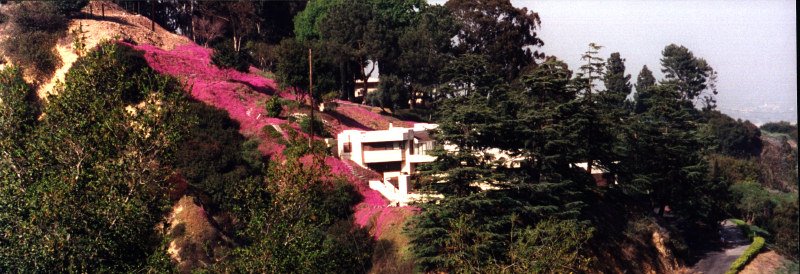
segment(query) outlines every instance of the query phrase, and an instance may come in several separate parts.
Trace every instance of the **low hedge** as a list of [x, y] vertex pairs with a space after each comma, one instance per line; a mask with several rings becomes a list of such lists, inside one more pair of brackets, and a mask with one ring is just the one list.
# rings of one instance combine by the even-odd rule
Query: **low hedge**
[[744, 221], [739, 219], [728, 219], [733, 223], [750, 239], [753, 240], [755, 236], [769, 237], [770, 233], [767, 231], [757, 226], [748, 224]]
[[733, 262], [730, 267], [726, 274], [736, 274], [741, 270], [757, 255], [758, 255], [765, 245], [765, 239], [759, 236], [755, 236], [753, 242], [744, 252], [744, 253]]

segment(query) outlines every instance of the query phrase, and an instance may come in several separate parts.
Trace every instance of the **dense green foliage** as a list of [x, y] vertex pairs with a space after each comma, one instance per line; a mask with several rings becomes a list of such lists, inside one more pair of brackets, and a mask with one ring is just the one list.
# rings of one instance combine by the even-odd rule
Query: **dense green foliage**
[[299, 125], [302, 132], [309, 134], [311, 134], [313, 129], [313, 135], [320, 137], [330, 137], [330, 133], [326, 129], [325, 124], [320, 119], [316, 118], [312, 119], [306, 116], [299, 121]]
[[[675, 72], [659, 84], [645, 67], [640, 75], [634, 103], [625, 101], [631, 91], [630, 76], [625, 73], [624, 60], [616, 52], [606, 61], [596, 56], [599, 46], [592, 45], [584, 57], [587, 63], [575, 77], [563, 62], [552, 57], [525, 71], [516, 79], [505, 83], [498, 69], [488, 69], [491, 58], [484, 55], [465, 55], [453, 60], [442, 72], [446, 81], [440, 92], [445, 95], [437, 110], [439, 126], [435, 135], [440, 141], [457, 146], [455, 151], [437, 150], [435, 162], [423, 168], [422, 185], [448, 197], [436, 204], [426, 204], [409, 232], [419, 265], [423, 271], [483, 272], [505, 266], [517, 266], [511, 240], [515, 227], [521, 230], [533, 230], [545, 220], [551, 219], [582, 224], [582, 229], [570, 233], [562, 227], [551, 234], [574, 233], [585, 236], [574, 238], [570, 255], [561, 256], [562, 262], [544, 255], [528, 262], [534, 271], [580, 271], [590, 266], [589, 249], [577, 248], [583, 241], [592, 241], [591, 232], [595, 227], [606, 227], [604, 218], [597, 216], [587, 217], [586, 203], [604, 204], [588, 198], [594, 190], [594, 182], [584, 169], [576, 168], [575, 164], [589, 161], [589, 170], [597, 168], [614, 172], [618, 185], [608, 186], [629, 210], [637, 208], [642, 211], [630, 215], [655, 215], [661, 224], [675, 233], [672, 242], [678, 255], [686, 256], [691, 249], [686, 248], [702, 242], [716, 232], [717, 222], [725, 217], [729, 195], [727, 183], [709, 174], [707, 159], [709, 140], [714, 140], [734, 149], [747, 150], [758, 136], [748, 131], [741, 133], [749, 143], [720, 141], [723, 136], [705, 134], [704, 112], [695, 108], [693, 99], [708, 88], [709, 66], [693, 56], [688, 56], [696, 68], [676, 66], [674, 59], [688, 58], [668, 45], [664, 52], [663, 70]], [[701, 83], [688, 83], [678, 75], [692, 69], [703, 71]], [[604, 228], [603, 236], [622, 237]], [[593, 82], [604, 81], [605, 89], [599, 89]], [[713, 124], [710, 128], [725, 128]], [[566, 265], [576, 268], [557, 268]], [[713, 100], [713, 91], [707, 100]], [[706, 103], [705, 109], [714, 108]]]
[[788, 135], [790, 139], [797, 141], [798, 139], [798, 129], [796, 124], [793, 125], [788, 122], [783, 121], [777, 122], [766, 123], [759, 128], [764, 131], [775, 133], [780, 133]]
[[29, 85], [23, 78], [22, 72], [19, 68], [11, 66], [0, 71], [0, 128], [4, 129], [0, 134], [0, 141], [4, 147], [20, 147], [24, 142], [26, 136], [33, 128], [38, 115], [37, 102], [37, 97]]
[[[329, 61], [336, 55], [332, 48], [326, 47], [325, 43], [313, 41], [301, 42], [292, 38], [288, 38], [281, 41], [275, 50], [276, 58], [276, 69], [275, 73], [276, 79], [282, 88], [290, 88], [299, 98], [302, 103], [307, 98], [313, 96], [315, 102], [320, 102], [323, 94], [335, 89], [338, 85], [338, 73], [334, 62]], [[313, 79], [313, 83], [309, 82], [309, 53], [312, 53]], [[313, 84], [313, 90], [313, 94], [309, 94], [309, 84]]]
[[169, 164], [187, 181], [194, 195], [201, 197], [201, 201], [212, 209], [217, 207], [221, 210], [239, 212], [242, 204], [253, 201], [244, 201], [237, 197], [239, 190], [239, 183], [264, 181], [262, 172], [265, 167], [257, 148], [258, 143], [253, 141], [247, 141], [238, 133], [239, 127], [238, 123], [230, 119], [224, 111], [198, 103], [189, 104], [188, 117], [195, 117], [196, 121], [189, 129], [183, 141], [177, 147], [174, 156], [170, 158]]
[[490, 69], [498, 71], [498, 75], [507, 81], [515, 78], [529, 65], [534, 63], [534, 58], [543, 56], [533, 49], [544, 44], [542, 40], [538, 37], [536, 31], [541, 23], [538, 13], [522, 8], [515, 7], [507, 0], [470, 1], [466, 0], [449, 0], [445, 5], [452, 13], [462, 27], [458, 34], [459, 43], [455, 46], [463, 53], [484, 54], [491, 64]]
[[772, 218], [768, 222], [767, 227], [771, 234], [778, 251], [782, 254], [794, 260], [800, 259], [800, 238], [797, 233], [800, 229], [800, 210], [798, 207], [798, 197], [796, 193], [791, 194], [785, 194], [777, 197], [777, 204], [774, 209]]
[[745, 181], [733, 184], [730, 188], [734, 202], [732, 216], [743, 216], [747, 222], [745, 225], [749, 231], [757, 232], [759, 236], [765, 237], [775, 246], [770, 246], [783, 255], [793, 259], [799, 258], [797, 229], [800, 227], [798, 223], [798, 205], [796, 193], [772, 193], [757, 183]]
[[[540, 221], [551, 218], [573, 220], [579, 216], [583, 205], [581, 194], [590, 181], [584, 173], [570, 167], [570, 162], [577, 160], [582, 150], [570, 144], [569, 138], [581, 138], [576, 135], [560, 135], [561, 130], [573, 125], [569, 115], [577, 109], [574, 102], [576, 93], [565, 90], [571, 74], [561, 61], [549, 60], [522, 77], [523, 86], [510, 87], [496, 80], [488, 70], [457, 78], [452, 87], [462, 87], [460, 95], [443, 101], [438, 135], [443, 140], [460, 147], [457, 152], [438, 151], [437, 160], [428, 167], [430, 185], [449, 197], [438, 204], [429, 204], [418, 218], [411, 232], [414, 251], [423, 270], [464, 271], [487, 271], [499, 265], [511, 264], [512, 254], [509, 243], [513, 241], [512, 235], [527, 228], [533, 229]], [[506, 150], [514, 159], [496, 159], [482, 151], [491, 148]], [[548, 264], [543, 257], [540, 261], [530, 262], [532, 267], [542, 268], [541, 264]], [[480, 191], [479, 185], [488, 185], [496, 190]], [[470, 62], [487, 62], [476, 55]], [[558, 230], [551, 238], [566, 232]], [[553, 241], [546, 237], [536, 241]], [[577, 260], [568, 263], [580, 264]]]
[[705, 109], [712, 109], [717, 105], [713, 96], [718, 94], [715, 85], [716, 77], [716, 73], [710, 65], [702, 58], [695, 57], [692, 52], [682, 45], [669, 44], [662, 52], [663, 58], [661, 59], [662, 71], [665, 75], [663, 82], [673, 84], [683, 100], [688, 100], [699, 103]]
[[708, 133], [714, 141], [715, 150], [719, 153], [732, 156], [741, 157], [758, 157], [761, 153], [761, 133], [758, 127], [747, 121], [735, 120], [728, 116], [717, 111], [708, 111], [703, 114], [708, 119], [707, 126]]
[[736, 203], [736, 208], [748, 223], [756, 223], [763, 224], [767, 221], [774, 206], [772, 203], [770, 193], [755, 182], [749, 181], [747, 182], [741, 182], [731, 185], [731, 191], [734, 197], [738, 198], [738, 203]]
[[[169, 170], [157, 162], [172, 153], [172, 147], [183, 137], [185, 120], [181, 120], [185, 105], [180, 87], [174, 79], [158, 76], [146, 67], [140, 53], [112, 44], [105, 44], [78, 61], [66, 75], [66, 84], [44, 109], [46, 116], [34, 125], [24, 143], [16, 148], [23, 151], [0, 162], [0, 178], [3, 182], [0, 200], [0, 227], [4, 227], [0, 252], [0, 269], [28, 272], [49, 271], [77, 272], [98, 271], [130, 271], [147, 267], [151, 256], [160, 251], [163, 216], [168, 205], [168, 182]], [[126, 110], [125, 106], [135, 106], [133, 110]], [[3, 143], [3, 152], [10, 149]]]
[[329, 176], [326, 166], [312, 156], [309, 163], [287, 153], [287, 161], [280, 164], [274, 163], [270, 165], [268, 183], [265, 187], [272, 195], [268, 203], [257, 206], [244, 206], [251, 220], [236, 232], [238, 237], [248, 244], [234, 250], [229, 259], [213, 267], [215, 270], [225, 272], [314, 272], [327, 272], [365, 273], [369, 268], [369, 259], [372, 252], [372, 240], [365, 229], [359, 228], [348, 218], [352, 213], [352, 206], [362, 198], [350, 184], [343, 180]]
[[267, 112], [267, 116], [272, 117], [279, 117], [283, 110], [283, 104], [282, 99], [277, 96], [273, 96], [266, 102], [265, 103], [265, 108]]
[[55, 0], [57, 1], [52, 1], [55, 6], [60, 13], [66, 16], [70, 16], [80, 12], [82, 8], [86, 6], [89, 2], [89, 0]]
[[223, 42], [218, 44], [214, 47], [214, 51], [211, 57], [211, 60], [214, 65], [221, 68], [232, 68], [238, 71], [243, 72], [247, 72], [251, 63], [250, 56], [247, 52], [243, 51], [237, 51], [232, 48], [229, 43]]
[[6, 12], [9, 20], [3, 24], [5, 28], [3, 34], [8, 36], [0, 44], [2, 51], [14, 64], [27, 69], [26, 74], [35, 76], [37, 80], [42, 80], [50, 76], [61, 63], [61, 61], [54, 48], [58, 40], [63, 37], [67, 26], [67, 20], [51, 2], [37, 1], [29, 1], [10, 5]]

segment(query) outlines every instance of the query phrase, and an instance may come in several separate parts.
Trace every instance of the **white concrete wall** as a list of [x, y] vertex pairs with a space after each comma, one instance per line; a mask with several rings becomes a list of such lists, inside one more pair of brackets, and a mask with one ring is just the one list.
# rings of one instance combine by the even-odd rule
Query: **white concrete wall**
[[[435, 161], [435, 157], [425, 154], [415, 149], [414, 154], [410, 153], [415, 144], [414, 132], [436, 128], [439, 125], [419, 123], [412, 128], [399, 128], [391, 126], [389, 130], [373, 131], [345, 130], [337, 136], [337, 150], [341, 158], [351, 160], [361, 166], [366, 168], [368, 163], [401, 162], [401, 172], [384, 172], [382, 181], [369, 181], [370, 188], [378, 191], [394, 205], [406, 205], [413, 200], [431, 198], [424, 195], [409, 193], [409, 175], [413, 174], [416, 164]], [[364, 151], [364, 144], [375, 142], [404, 142], [397, 149], [377, 150]], [[343, 145], [349, 141], [351, 147], [351, 153], [345, 153]], [[397, 186], [392, 185], [389, 180], [397, 177]]]
[[364, 158], [363, 162], [366, 164], [367, 163], [396, 162], [403, 161], [403, 151], [399, 149], [395, 150], [392, 150], [383, 150], [363, 151]]

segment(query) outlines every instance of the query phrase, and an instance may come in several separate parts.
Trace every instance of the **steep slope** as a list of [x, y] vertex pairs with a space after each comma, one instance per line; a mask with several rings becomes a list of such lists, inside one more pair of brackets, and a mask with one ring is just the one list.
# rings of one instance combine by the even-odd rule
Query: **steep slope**
[[[76, 30], [82, 31], [86, 48], [92, 48], [102, 41], [122, 39], [140, 44], [149, 44], [164, 48], [171, 49], [178, 45], [186, 44], [190, 42], [188, 38], [169, 32], [155, 23], [155, 30], [151, 31], [151, 21], [144, 16], [127, 13], [113, 2], [92, 2], [83, 9], [84, 17], [71, 20], [68, 27], [69, 33], [57, 44], [56, 49], [63, 64], [56, 70], [53, 77], [38, 88], [37, 93], [42, 100], [52, 93], [57, 82], [63, 82], [65, 74], [78, 58], [73, 42], [76, 37], [71, 31]], [[104, 9], [104, 17], [99, 13]], [[90, 15], [90, 10], [94, 13]]]
[[797, 145], [793, 140], [789, 140], [779, 137], [775, 137], [766, 135], [761, 137], [763, 146], [759, 161], [762, 172], [762, 184], [766, 187], [786, 192], [796, 192], [798, 188], [798, 164]]
[[[292, 93], [282, 89], [271, 79], [265, 78], [259, 70], [251, 68], [249, 73], [220, 69], [210, 63], [211, 50], [195, 44], [185, 37], [170, 32], [155, 24], [155, 30], [151, 30], [151, 21], [144, 16], [129, 14], [111, 2], [93, 2], [83, 9], [83, 17], [69, 21], [68, 35], [57, 43], [56, 50], [63, 62], [52, 78], [38, 87], [37, 94], [43, 101], [55, 93], [57, 83], [62, 82], [65, 74], [79, 57], [73, 42], [78, 38], [82, 39], [86, 49], [92, 48], [105, 40], [115, 40], [133, 48], [144, 51], [147, 62], [157, 72], [179, 78], [190, 96], [206, 104], [225, 110], [231, 118], [240, 123], [240, 133], [251, 138], [256, 138], [261, 141], [259, 150], [267, 156], [281, 158], [284, 146], [274, 141], [262, 128], [270, 126], [289, 125], [297, 129], [297, 125], [284, 119], [266, 117], [263, 103], [273, 95], [288, 100], [296, 100]], [[183, 270], [213, 262], [217, 256], [195, 252], [197, 247], [209, 241], [215, 247], [226, 248], [234, 245], [214, 223], [213, 216], [209, 216], [199, 204], [191, 201], [190, 197], [178, 193], [173, 198], [176, 202], [168, 219], [171, 227], [170, 233], [173, 238], [170, 244], [170, 253]], [[388, 202], [376, 191], [369, 189], [366, 179], [355, 175], [363, 172], [334, 157], [326, 157], [325, 162], [334, 174], [347, 178], [365, 198], [355, 209], [355, 222], [362, 227], [370, 227], [372, 235], [379, 240], [387, 238], [398, 245], [404, 245], [404, 237], [401, 232], [406, 219], [416, 213], [418, 209], [411, 207], [389, 207]], [[410, 126], [414, 123], [380, 115], [379, 109], [337, 100], [338, 109], [320, 114], [330, 132], [334, 135], [346, 129], [387, 129], [391, 123], [397, 126]], [[306, 106], [290, 110], [296, 113], [307, 113], [310, 109]], [[102, 8], [105, 16], [99, 16]]]
[[[268, 156], [280, 156], [283, 146], [274, 142], [262, 129], [267, 126], [289, 123], [284, 119], [267, 117], [263, 104], [272, 96], [278, 96], [285, 99], [296, 99], [290, 92], [279, 89], [274, 81], [259, 75], [260, 71], [252, 67], [249, 73], [220, 69], [210, 63], [211, 50], [194, 44], [186, 44], [167, 51], [151, 45], [130, 45], [144, 51], [146, 60], [156, 71], [177, 77], [183, 81], [191, 96], [200, 101], [227, 111], [232, 119], [240, 123], [241, 127], [240, 131], [243, 135], [260, 139], [261, 143], [260, 150]], [[328, 157], [324, 160], [334, 174], [344, 176], [355, 185], [365, 199], [356, 208], [356, 221], [359, 225], [372, 227], [374, 237], [379, 238], [384, 228], [395, 226], [405, 221], [401, 218], [416, 210], [412, 207], [388, 207], [388, 203], [378, 192], [368, 188], [366, 180], [353, 176], [354, 172], [352, 166], [334, 157]], [[377, 114], [371, 108], [340, 101], [338, 110], [322, 115], [334, 134], [346, 129], [386, 129], [391, 122], [400, 126], [408, 126], [413, 123]], [[301, 109], [297, 112], [308, 111]]]

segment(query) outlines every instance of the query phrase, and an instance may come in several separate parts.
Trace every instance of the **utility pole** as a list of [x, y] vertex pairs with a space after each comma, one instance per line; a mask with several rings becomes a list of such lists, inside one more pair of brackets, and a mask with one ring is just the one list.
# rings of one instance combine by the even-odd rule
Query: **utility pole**
[[155, 12], [155, 2], [153, 1], [151, 1], [151, 10], [150, 14], [151, 18], [151, 32], [154, 32], [155, 30], [155, 19], [156, 21]]
[[313, 154], [313, 149], [312, 144], [313, 146], [314, 130], [314, 112], [315, 104], [314, 106], [313, 85], [313, 73], [312, 50], [309, 46], [308, 52], [309, 72], [309, 90], [308, 88], [311, 104], [310, 119], [309, 123], [310, 129], [310, 136], [308, 144], [309, 148]]

